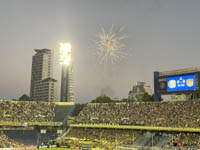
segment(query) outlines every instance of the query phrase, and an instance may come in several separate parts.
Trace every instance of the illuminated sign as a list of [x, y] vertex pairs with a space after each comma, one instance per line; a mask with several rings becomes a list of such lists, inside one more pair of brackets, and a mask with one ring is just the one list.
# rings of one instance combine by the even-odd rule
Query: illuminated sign
[[167, 78], [167, 90], [168, 92], [179, 91], [185, 91], [194, 90], [196, 89], [195, 76], [196, 75], [188, 75], [184, 76], [180, 76], [172, 77]]

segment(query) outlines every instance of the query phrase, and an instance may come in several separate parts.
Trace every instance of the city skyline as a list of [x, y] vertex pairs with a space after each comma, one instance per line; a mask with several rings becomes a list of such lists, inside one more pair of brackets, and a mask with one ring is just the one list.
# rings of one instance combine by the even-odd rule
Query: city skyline
[[[53, 77], [60, 82], [58, 86], [60, 88], [61, 67], [58, 62], [59, 52], [59, 42], [66, 41], [72, 43], [73, 48], [75, 91], [76, 102], [87, 102], [102, 94], [106, 94], [111, 97], [123, 98], [128, 97], [128, 92], [136, 81], [144, 81], [153, 88], [153, 72], [194, 67], [199, 67], [200, 65], [198, 58], [200, 54], [200, 48], [199, 44], [200, 38], [200, 32], [199, 28], [200, 24], [199, 16], [200, 12], [200, 1], [192, 0], [189, 2], [186, 0], [170, 0], [166, 1], [162, 0], [129, 0], [125, 1], [121, 0], [101, 0], [84, 0], [84, 2], [79, 0], [72, 1], [68, 0], [45, 0], [41, 1], [37, 0], [32, 1], [20, 0], [16, 1], [8, 0], [0, 0], [0, 15], [1, 23], [0, 32], [1, 34], [0, 39], [1, 43], [0, 48], [0, 66], [1, 70], [0, 89], [0, 99], [9, 99], [18, 98], [24, 94], [29, 94], [31, 75], [31, 58], [33, 54], [33, 49], [44, 49], [42, 48], [54, 49], [55, 53], [55, 59], [54, 63], [55, 69]], [[98, 62], [94, 54], [97, 51], [93, 42], [101, 31], [102, 27], [108, 29], [113, 25], [120, 28], [122, 25], [127, 36], [125, 43], [127, 48], [125, 52], [127, 55], [125, 59], [115, 64], [108, 63], [102, 64]]]

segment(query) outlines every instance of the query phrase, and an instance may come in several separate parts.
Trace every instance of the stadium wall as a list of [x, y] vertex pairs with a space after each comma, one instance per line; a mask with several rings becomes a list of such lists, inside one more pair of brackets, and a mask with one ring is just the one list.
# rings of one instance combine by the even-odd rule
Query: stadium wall
[[26, 150], [37, 149], [37, 146], [24, 146], [26, 147], [13, 148], [0, 148], [0, 150]]

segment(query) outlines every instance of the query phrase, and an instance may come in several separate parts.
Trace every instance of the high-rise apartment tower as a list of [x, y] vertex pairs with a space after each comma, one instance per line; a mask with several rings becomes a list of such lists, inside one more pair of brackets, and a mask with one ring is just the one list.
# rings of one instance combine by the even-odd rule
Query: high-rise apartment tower
[[32, 57], [32, 64], [31, 83], [30, 96], [31, 100], [40, 101], [57, 101], [57, 79], [56, 81], [53, 77], [53, 50], [47, 49], [35, 49], [36, 54]]

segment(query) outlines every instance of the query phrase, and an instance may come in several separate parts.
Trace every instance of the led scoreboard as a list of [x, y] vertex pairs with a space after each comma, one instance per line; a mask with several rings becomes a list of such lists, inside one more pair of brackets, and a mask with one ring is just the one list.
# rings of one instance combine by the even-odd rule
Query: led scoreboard
[[181, 76], [171, 77], [167, 78], [167, 90], [168, 92], [183, 91], [194, 90], [196, 89], [195, 80], [195, 75], [187, 75], [185, 76]]
[[171, 71], [161, 72], [154, 72], [154, 99], [155, 101], [159, 101], [159, 97], [163, 94], [176, 94], [185, 93], [200, 92], [200, 87], [199, 89], [200, 81], [200, 69], [196, 68], [187, 68], [189, 69], [184, 69]]

